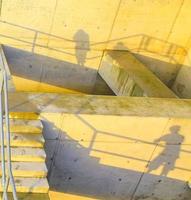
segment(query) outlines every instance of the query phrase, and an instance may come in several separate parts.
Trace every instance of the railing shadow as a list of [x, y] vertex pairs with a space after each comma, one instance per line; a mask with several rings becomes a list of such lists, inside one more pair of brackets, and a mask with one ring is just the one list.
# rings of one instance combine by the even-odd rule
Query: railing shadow
[[[172, 87], [178, 73], [188, 51], [183, 47], [155, 37], [144, 34], [137, 34], [121, 38], [117, 38], [109, 41], [94, 42], [86, 31], [81, 29], [76, 31], [72, 39], [69, 39], [37, 30], [19, 25], [9, 22], [0, 20], [0, 25], [6, 26], [14, 28], [15, 32], [1, 32], [0, 37], [18, 42], [18, 45], [11, 45], [20, 49], [26, 45], [27, 49], [30, 49], [29, 52], [25, 50], [20, 50], [23, 54], [19, 59], [30, 56], [38, 64], [38, 68], [33, 66], [34, 63], [27, 63], [28, 67], [34, 67], [36, 70], [27, 70], [25, 65], [23, 66], [27, 59], [23, 63], [19, 63], [21, 68], [25, 67], [26, 68], [15, 73], [19, 76], [36, 81], [40, 81], [54, 85], [78, 90], [76, 84], [79, 83], [80, 87], [80, 91], [90, 93], [93, 87], [88, 88], [88, 84], [96, 82], [96, 73], [95, 67], [89, 66], [86, 61], [91, 61], [96, 59], [101, 60], [101, 55], [89, 56], [87, 52], [104, 50], [100, 46], [106, 46], [106, 49], [125, 50], [131, 51], [136, 54], [136, 56], [152, 70], [168, 87]], [[10, 47], [7, 50], [8, 61], [11, 62], [11, 66], [15, 68], [15, 70], [19, 69], [19, 66], [14, 67], [14, 56]], [[47, 75], [50, 71], [49, 65], [55, 66], [53, 74], [57, 73], [53, 80], [49, 76], [46, 80]], [[52, 52], [51, 56], [44, 56], [40, 55], [41, 51], [38, 51], [39, 48]], [[21, 32], [24, 35], [30, 32], [29, 37], [17, 37], [17, 31]], [[72, 60], [76, 60], [76, 63], [64, 60], [65, 56], [69, 56]], [[148, 53], [157, 56], [148, 56], [144, 53]], [[16, 55], [19, 50], [15, 48], [15, 53]], [[157, 57], [162, 57], [166, 59], [165, 61]], [[37, 71], [37, 75], [30, 71]], [[77, 76], [76, 83], [73, 81]], [[59, 58], [53, 57], [57, 54]], [[11, 54], [12, 60], [10, 57], [8, 54]], [[59, 60], [62, 56], [63, 60]], [[47, 69], [43, 66], [47, 65]], [[46, 74], [42, 76], [42, 72]], [[52, 41], [50, 42], [44, 42], [46, 41]], [[46, 58], [48, 62], [45, 62]], [[107, 45], [112, 44], [114, 45]]]
[[[58, 52], [69, 55], [78, 57], [77, 52], [76, 54], [70, 53], [62, 49], [68, 49], [75, 48], [79, 50], [87, 50], [92, 49], [96, 50], [98, 46], [102, 44], [106, 44], [114, 42], [118, 42], [118, 50], [124, 50], [120, 44], [124, 40], [133, 40], [137, 38], [139, 42], [137, 43], [137, 47], [131, 48], [127, 47], [131, 51], [135, 51], [138, 53], [144, 51], [160, 55], [161, 56], [167, 57], [171, 60], [176, 63], [182, 63], [182, 59], [177, 58], [176, 54], [181, 57], [187, 55], [187, 51], [184, 47], [168, 41], [151, 36], [144, 34], [137, 34], [125, 37], [109, 40], [108, 41], [94, 42], [89, 39], [89, 35], [83, 30], [77, 30], [76, 34], [74, 35], [73, 39], [69, 39], [52, 34], [40, 31], [27, 27], [19, 25], [9, 22], [0, 20], [0, 24], [3, 24], [20, 29], [24, 31], [24, 30], [33, 32], [33, 38], [18, 38], [13, 35], [9, 35], [9, 33], [4, 34], [0, 34], [1, 37], [12, 39], [23, 43], [31, 46], [31, 52], [35, 52], [35, 47], [41, 47]], [[50, 44], [44, 45], [41, 44], [44, 36], [45, 39], [50, 39], [57, 42], [55, 46], [52, 48]], [[160, 50], [159, 51], [152, 49], [153, 44], [160, 46]], [[96, 57], [89, 57], [88, 59], [93, 59]], [[67, 43], [66, 45], [63, 45], [63, 41]]]
[[[99, 149], [94, 149], [95, 135], [93, 135], [91, 141], [83, 141], [85, 144], [90, 142], [91, 143], [87, 149], [79, 143], [83, 140], [76, 140], [70, 137], [70, 133], [64, 131], [64, 127], [60, 129], [50, 122], [45, 119], [43, 119], [46, 134], [48, 132], [53, 133], [57, 132], [58, 136], [57, 140], [49, 139], [46, 140], [46, 150], [49, 155], [47, 161], [49, 164], [49, 181], [51, 190], [66, 193], [98, 199], [135, 199], [152, 197], [153, 198], [163, 199], [167, 196], [171, 199], [186, 199], [191, 196], [191, 192], [184, 181], [174, 178], [170, 178], [167, 173], [158, 174], [149, 171], [152, 167], [152, 162], [155, 162], [156, 158], [152, 157], [152, 152], [144, 152], [150, 155], [150, 159], [145, 160], [137, 158], [133, 153], [133, 149], [131, 157], [116, 153], [119, 150], [115, 148], [115, 143], [113, 143], [115, 152], [107, 151], [99, 151]], [[173, 145], [169, 148], [162, 144], [163, 152], [156, 157], [161, 161], [156, 163], [158, 163], [158, 167], [162, 167], [163, 165], [168, 172], [176, 168], [175, 161], [178, 157], [178, 155], [181, 151], [174, 152]], [[104, 164], [103, 160], [108, 158], [108, 156], [119, 162], [121, 158], [126, 159], [127, 161], [123, 168], [119, 163], [115, 163], [115, 167], [111, 164], [107, 163]], [[134, 161], [133, 160], [144, 163], [144, 171], [141, 170], [141, 163], [140, 166], [140, 170], [133, 170], [130, 163]], [[179, 135], [179, 130], [174, 126], [171, 133], [157, 140], [162, 141], [164, 137], [169, 138], [174, 135]], [[183, 137], [177, 136], [177, 141], [183, 142]], [[96, 141], [101, 142], [103, 146], [110, 141]], [[175, 153], [176, 154], [176, 158], [172, 155], [173, 160], [168, 156]], [[99, 152], [98, 156], [92, 155], [92, 152]], [[136, 139], [131, 138], [135, 146], [136, 143]], [[168, 163], [162, 163], [166, 161], [167, 157], [169, 158]], [[129, 145], [128, 141], [126, 144], [121, 143], [121, 145]], [[168, 191], [163, 189], [168, 187]], [[120, 148], [120, 143], [118, 143], [118, 147]], [[153, 150], [155, 149], [155, 145], [153, 145]], [[138, 144], [142, 145], [143, 141]], [[103, 134], [99, 132], [98, 134]], [[180, 169], [184, 171], [185, 169]]]
[[[20, 96], [14, 96], [13, 99], [18, 99], [17, 102], [12, 101], [10, 108], [13, 112], [24, 110], [27, 112], [42, 112], [41, 118], [44, 126], [44, 136], [46, 141], [47, 163], [49, 171], [49, 182], [52, 190], [62, 193], [69, 193], [92, 198], [105, 199], [132, 199], [132, 197], [142, 198], [151, 197], [160, 199], [164, 199], [168, 196], [171, 199], [189, 199], [191, 194], [186, 182], [191, 177], [191, 169], [189, 163], [185, 165], [185, 160], [189, 159], [191, 152], [189, 140], [186, 141], [189, 137], [185, 127], [178, 123], [168, 127], [170, 121], [168, 114], [162, 116], [168, 119], [163, 125], [158, 132], [159, 127], [152, 131], [153, 127], [158, 125], [158, 120], [161, 120], [161, 115], [157, 115], [157, 122], [148, 127], [149, 133], [141, 125], [145, 126], [141, 121], [141, 116], [134, 126], [140, 126], [137, 132], [130, 128], [128, 123], [133, 123], [127, 119], [124, 121], [122, 130], [117, 128], [121, 125], [113, 120], [118, 118], [120, 114], [115, 112], [116, 108], [120, 110], [120, 105], [124, 108], [129, 109], [129, 103], [111, 104], [111, 97], [103, 100], [108, 103], [103, 105], [103, 101], [96, 101], [94, 105], [90, 103], [96, 96], [68, 97], [59, 100], [59, 95], [41, 94], [32, 94], [27, 97], [23, 94]], [[103, 113], [104, 107], [109, 107], [110, 103], [113, 108], [112, 111]], [[113, 115], [117, 116], [112, 120], [108, 121], [107, 115]], [[96, 110], [97, 103], [101, 104], [100, 111]], [[98, 128], [96, 124], [103, 121], [101, 128]], [[135, 113], [129, 115], [136, 121]], [[142, 115], [143, 119], [151, 115]], [[128, 97], [123, 101], [128, 103]], [[152, 117], [150, 123], [154, 122]], [[111, 124], [114, 129], [109, 128]], [[125, 114], [123, 113], [121, 117], [123, 118]], [[96, 117], [92, 118], [93, 113]], [[164, 168], [166, 172], [163, 173]]]
[[[4, 46], [4, 49], [9, 66], [12, 76], [20, 77], [29, 80], [35, 81], [37, 86], [36, 89], [37, 91], [40, 90], [40, 83], [44, 83], [49, 85], [58, 87], [68, 89], [75, 92], [91, 94], [95, 93], [96, 94], [104, 94], [113, 95], [113, 93], [104, 81], [100, 79], [97, 73], [97, 70], [83, 65], [83, 66], [74, 63], [56, 59], [50, 57], [37, 54], [6, 46]], [[24, 86], [29, 88], [30, 92], [30, 86]], [[22, 91], [22, 88], [19, 89]], [[57, 90], [54, 91], [57, 92]]]

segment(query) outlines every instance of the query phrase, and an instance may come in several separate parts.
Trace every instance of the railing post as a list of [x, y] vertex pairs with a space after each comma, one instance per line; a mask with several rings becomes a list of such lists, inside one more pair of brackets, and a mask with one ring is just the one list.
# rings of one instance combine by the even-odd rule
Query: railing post
[[[3, 75], [2, 77], [1, 81], [0, 96], [0, 131], [1, 131], [0, 135], [1, 143], [1, 163], [2, 179], [2, 187], [4, 199], [7, 200], [6, 183], [6, 178], [5, 161], [5, 151], [4, 136], [3, 119], [3, 108], [2, 97], [3, 81]], [[2, 70], [1, 71], [2, 73]]]
[[8, 94], [7, 90], [8, 91], [6, 71], [4, 69], [3, 71], [4, 88], [4, 96], [5, 112], [5, 116], [6, 132], [6, 139], [7, 155], [8, 172], [8, 176], [10, 180], [10, 183], [12, 187], [12, 191], [14, 200], [17, 200], [17, 197], [15, 184], [12, 172], [11, 156], [11, 152], [10, 135], [10, 130], [9, 117], [8, 100]]
[[[2, 178], [2, 192], [3, 190], [2, 200], [8, 200], [8, 192], [9, 184], [12, 189], [13, 199], [17, 200], [17, 196], [15, 184], [14, 179], [12, 172], [11, 155], [10, 133], [9, 115], [8, 100], [8, 77], [5, 65], [7, 65], [6, 64], [3, 57], [2, 56], [3, 51], [1, 45], [0, 46], [0, 128], [1, 134], [0, 132], [1, 146], [1, 158]], [[6, 138], [5, 136], [6, 133]]]

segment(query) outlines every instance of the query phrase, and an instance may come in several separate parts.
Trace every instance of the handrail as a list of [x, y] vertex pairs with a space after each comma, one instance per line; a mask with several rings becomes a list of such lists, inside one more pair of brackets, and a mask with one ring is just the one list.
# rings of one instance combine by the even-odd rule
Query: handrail
[[11, 156], [10, 133], [9, 115], [8, 100], [8, 80], [6, 68], [6, 64], [3, 55], [3, 50], [1, 46], [0, 47], [0, 129], [1, 149], [1, 158], [2, 178], [2, 189], [3, 191], [2, 200], [8, 200], [8, 189], [9, 185], [10, 185], [12, 189], [13, 199], [17, 200], [17, 196], [15, 184], [13, 175], [12, 171]]

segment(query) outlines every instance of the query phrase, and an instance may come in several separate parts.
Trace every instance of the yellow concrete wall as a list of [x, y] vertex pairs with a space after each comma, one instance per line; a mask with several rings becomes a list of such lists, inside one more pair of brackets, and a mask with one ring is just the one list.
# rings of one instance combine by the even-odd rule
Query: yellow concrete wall
[[[88, 186], [80, 189], [75, 195], [76, 188], [80, 187], [85, 179], [81, 178], [85, 176], [79, 168], [81, 161], [83, 168], [91, 168], [92, 172], [88, 174], [89, 179], [96, 181], [95, 172], [102, 174], [103, 179], [107, 179], [104, 173], [96, 170], [96, 165], [107, 167], [113, 169], [120, 169], [126, 171], [126, 176], [128, 180], [139, 181], [136, 177], [144, 173], [147, 178], [145, 184], [155, 184], [159, 184], [158, 180], [165, 177], [166, 182], [170, 182], [169, 187], [179, 188], [178, 181], [184, 185], [189, 179], [191, 175], [189, 158], [191, 151], [189, 144], [191, 138], [190, 131], [191, 126], [188, 118], [150, 117], [125, 116], [107, 115], [77, 114], [45, 113], [41, 113], [41, 119], [46, 121], [51, 124], [50, 133], [56, 131], [60, 134], [59, 137], [60, 142], [58, 148], [58, 143], [52, 144], [51, 148], [58, 149], [59, 153], [55, 154], [55, 167], [51, 170], [56, 174], [56, 170], [68, 168], [70, 172], [73, 170], [78, 172], [75, 178], [74, 173], [72, 178], [73, 184], [69, 183], [67, 187], [68, 191], [53, 191], [51, 187], [49, 195], [51, 199], [59, 199], [63, 198], [74, 199], [86, 199], [85, 195], [88, 194]], [[57, 184], [61, 187], [61, 180], [64, 176], [62, 172], [57, 178], [49, 179], [52, 185]], [[73, 161], [71, 166], [67, 163], [61, 155], [69, 156], [70, 160], [77, 159], [79, 160], [76, 168]], [[95, 187], [93, 191], [92, 199], [99, 199], [100, 192]], [[60, 152], [66, 150], [62, 146], [67, 146], [72, 147], [71, 151], [67, 151], [65, 154], [61, 154]], [[76, 158], [74, 152], [82, 150], [82, 153]], [[164, 188], [160, 186], [156, 189], [165, 194]], [[91, 161], [88, 166], [87, 160], [94, 160], [93, 165]], [[136, 173], [136, 176], [130, 175], [129, 171]], [[125, 190], [126, 197], [131, 193]], [[168, 165], [166, 161], [168, 159]]]
[[[186, 54], [190, 41], [191, 29], [189, 23], [191, 5], [189, 0], [153, 0], [155, 1], [143, 0], [138, 1], [130, 0], [90, 0], [84, 0], [80, 1], [74, 0], [8, 0], [2, 0], [1, 6], [0, 27], [0, 38], [2, 43], [12, 47], [19, 48], [23, 50], [65, 61], [97, 70], [101, 60], [102, 54], [104, 49], [129, 49], [138, 54], [141, 61], [146, 64], [167, 84], [171, 86], [180, 64], [183, 60]], [[31, 90], [43, 91], [44, 89], [49, 92], [49, 84], [47, 87], [39, 85], [38, 87], [33, 88], [33, 82], [26, 90]], [[19, 89], [25, 80], [20, 80], [15, 77]], [[61, 88], [50, 88], [50, 91], [55, 90], [61, 91]]]

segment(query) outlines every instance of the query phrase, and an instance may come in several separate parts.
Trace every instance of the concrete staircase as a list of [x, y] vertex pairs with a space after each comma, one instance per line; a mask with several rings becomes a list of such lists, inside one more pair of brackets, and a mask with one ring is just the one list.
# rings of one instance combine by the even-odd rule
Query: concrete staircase
[[[13, 175], [14, 175], [17, 193], [48, 193], [49, 187], [46, 176], [47, 176], [47, 170], [45, 162], [46, 156], [45, 152], [43, 148], [45, 141], [43, 137], [42, 132], [43, 127], [41, 122], [38, 118], [38, 115], [30, 113], [10, 113], [10, 122], [11, 140], [12, 162]], [[7, 191], [11, 192], [11, 186]], [[0, 187], [0, 192], [2, 192], [2, 187]]]

